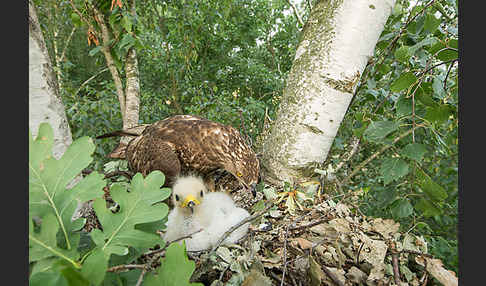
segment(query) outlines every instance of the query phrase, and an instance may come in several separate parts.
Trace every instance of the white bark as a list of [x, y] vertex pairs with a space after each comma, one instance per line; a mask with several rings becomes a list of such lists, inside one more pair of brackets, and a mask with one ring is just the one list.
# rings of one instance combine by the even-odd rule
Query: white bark
[[292, 182], [300, 181], [296, 178], [304, 178], [312, 176], [314, 167], [324, 162], [368, 60], [373, 54], [374, 48], [394, 5], [395, 0], [330, 0], [318, 2], [313, 8], [304, 29], [286, 85], [277, 116], [264, 146], [263, 165], [270, 178]]
[[34, 138], [37, 136], [39, 124], [43, 122], [47, 122], [52, 126], [54, 133], [54, 139], [53, 156], [58, 159], [72, 142], [72, 138], [65, 111], [64, 106], [58, 94], [58, 87], [56, 79], [53, 73], [51, 64], [33, 4], [29, 0], [29, 127]]

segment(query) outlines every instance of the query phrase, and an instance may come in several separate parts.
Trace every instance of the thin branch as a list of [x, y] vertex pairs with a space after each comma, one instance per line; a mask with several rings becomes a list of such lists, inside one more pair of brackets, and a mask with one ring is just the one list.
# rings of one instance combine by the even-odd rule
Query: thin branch
[[145, 264], [131, 264], [127, 265], [119, 265], [111, 267], [106, 271], [108, 272], [116, 272], [125, 270], [140, 269], [145, 269]]
[[287, 0], [287, 2], [291, 7], [298, 21], [301, 26], [301, 29], [304, 25], [304, 22], [303, 22], [301, 17], [296, 7], [291, 1], [292, 0]]
[[60, 63], [64, 58], [69, 44], [76, 29], [76, 27], [73, 27], [70, 34], [67, 39], [64, 47], [60, 57], [59, 60]]
[[398, 256], [399, 252], [396, 251], [396, 248], [395, 243], [392, 242], [390, 246], [390, 250], [392, 257], [392, 263], [394, 276], [394, 280], [396, 285], [400, 285], [401, 283], [400, 278], [400, 274], [398, 266]]
[[217, 250], [222, 243], [230, 234], [241, 226], [258, 218], [268, 211], [274, 204], [275, 203], [276, 199], [272, 199], [274, 200], [269, 201], [268, 205], [261, 211], [255, 214], [244, 219], [240, 222], [232, 227], [222, 235], [213, 248], [211, 249], [210, 256]]
[[445, 77], [443, 85], [444, 87], [444, 91], [447, 91], [447, 80], [451, 70], [455, 62], [458, 62], [458, 59], [456, 59], [450, 64]]
[[146, 274], [147, 270], [148, 269], [144, 268], [141, 273], [135, 286], [140, 286], [143, 280], [144, 275]]
[[78, 94], [80, 90], [92, 80], [102, 73], [110, 69], [106, 68], [105, 68], [101, 70], [94, 75], [89, 78], [80, 85], [80, 86], [73, 95], [74, 96]]
[[300, 221], [306, 216], [315, 212], [315, 210], [313, 210], [299, 217], [286, 226], [285, 233], [285, 237], [283, 251], [284, 251], [283, 256], [284, 254], [284, 259], [283, 266], [284, 266], [281, 283], [280, 285], [283, 286], [283, 285], [285, 278], [287, 263], [287, 245], [289, 226], [295, 227], [295, 224]]
[[[409, 130], [393, 140], [392, 144], [384, 146], [378, 151], [373, 154], [367, 159], [361, 163], [353, 170], [351, 174], [347, 176], [343, 181], [342, 179], [342, 184], [348, 183], [350, 179], [359, 172], [362, 168], [379, 155], [388, 149], [394, 144], [405, 137], [412, 133], [414, 129]], [[426, 125], [420, 124], [416, 126], [416, 128], [423, 127]]]
[[202, 231], [204, 229], [200, 229], [197, 231], [193, 232], [189, 234], [173, 240], [171, 241], [166, 242], [166, 244], [162, 248], [155, 250], [150, 251], [144, 254], [145, 255], [149, 256], [163, 252], [169, 245], [175, 242], [177, 242], [188, 238], [192, 238], [192, 236]]

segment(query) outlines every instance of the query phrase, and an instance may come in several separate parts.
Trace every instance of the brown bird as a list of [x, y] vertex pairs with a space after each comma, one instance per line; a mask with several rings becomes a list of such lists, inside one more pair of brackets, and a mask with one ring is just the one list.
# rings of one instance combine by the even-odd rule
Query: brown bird
[[233, 127], [192, 115], [176, 115], [154, 123], [150, 125], [128, 130], [117, 131], [96, 137], [97, 139], [125, 135], [135, 137], [125, 146], [120, 144], [108, 157], [126, 159], [132, 171], [141, 173], [145, 176], [155, 169], [163, 172], [167, 179], [167, 185], [171, 186], [177, 175], [191, 173], [208, 174], [218, 169], [222, 169], [230, 173], [247, 189], [251, 189], [254, 195], [259, 176], [259, 162], [254, 152], [246, 143], [238, 131]]

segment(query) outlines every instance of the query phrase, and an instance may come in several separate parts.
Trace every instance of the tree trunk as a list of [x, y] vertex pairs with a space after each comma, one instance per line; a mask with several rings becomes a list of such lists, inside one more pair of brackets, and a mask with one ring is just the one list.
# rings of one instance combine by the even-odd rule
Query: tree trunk
[[39, 124], [43, 122], [47, 122], [52, 126], [54, 133], [54, 139], [53, 156], [57, 159], [59, 159], [72, 141], [72, 137], [63, 105], [58, 93], [58, 84], [53, 72], [52, 67], [38, 20], [33, 1], [29, 1], [29, 127], [34, 137], [37, 135]]
[[276, 119], [264, 144], [262, 163], [269, 181], [285, 181], [297, 183], [312, 176], [315, 167], [324, 162], [367, 62], [373, 54], [374, 48], [394, 5], [395, 0], [377, 0], [372, 3], [366, 0], [329, 0], [318, 2], [313, 8], [304, 29], [286, 84]]
[[[127, 129], [138, 125], [139, 117], [140, 93], [139, 75], [138, 68], [138, 63], [135, 48], [130, 48], [126, 57], [125, 72], [126, 70], [126, 85], [125, 98], [126, 96], [125, 105], [125, 116], [123, 119], [123, 129]], [[121, 139], [123, 143], [127, 143], [132, 138], [128, 137], [125, 137]]]

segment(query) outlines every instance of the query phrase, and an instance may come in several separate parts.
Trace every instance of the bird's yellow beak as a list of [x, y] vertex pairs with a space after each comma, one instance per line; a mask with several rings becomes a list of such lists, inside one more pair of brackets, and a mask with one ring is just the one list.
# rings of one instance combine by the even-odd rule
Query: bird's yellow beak
[[183, 207], [190, 206], [198, 205], [201, 203], [192, 195], [188, 195], [183, 202], [181, 206]]

